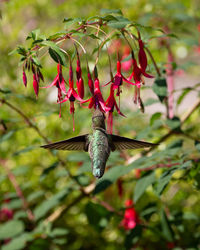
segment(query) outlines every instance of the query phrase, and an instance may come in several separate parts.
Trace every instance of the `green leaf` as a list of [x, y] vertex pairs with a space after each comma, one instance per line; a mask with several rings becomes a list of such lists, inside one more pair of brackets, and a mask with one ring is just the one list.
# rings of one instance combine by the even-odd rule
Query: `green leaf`
[[31, 202], [39, 198], [44, 195], [44, 191], [40, 190], [38, 191], [36, 191], [32, 193], [27, 197], [27, 201], [30, 202]]
[[167, 83], [165, 78], [156, 78], [152, 87], [152, 88], [154, 92], [158, 97], [161, 102], [162, 102], [167, 95]]
[[66, 228], [57, 228], [53, 229], [50, 233], [50, 236], [54, 238], [54, 237], [63, 236], [69, 233], [69, 229], [68, 231]]
[[170, 224], [167, 217], [165, 212], [163, 208], [160, 213], [161, 220], [162, 232], [165, 237], [167, 241], [172, 242], [173, 242], [174, 238], [173, 237], [174, 234]]
[[195, 141], [195, 145], [196, 149], [200, 152], [200, 142], [199, 141]]
[[25, 233], [21, 235], [20, 236], [13, 239], [8, 243], [4, 246], [3, 245], [2, 250], [17, 250], [24, 249], [26, 245], [27, 242], [32, 240], [33, 238], [31, 234], [29, 233]]
[[171, 119], [167, 119], [166, 121], [167, 127], [168, 125], [170, 129], [175, 130], [180, 130], [181, 121], [180, 121], [179, 117], [174, 117]]
[[121, 16], [117, 17], [117, 20], [112, 20], [108, 22], [108, 26], [112, 27], [113, 28], [120, 29], [124, 28], [129, 24], [131, 24], [131, 21], [126, 18], [125, 18]]
[[97, 181], [96, 186], [93, 193], [96, 194], [103, 191], [116, 181], [119, 177], [126, 173], [127, 173], [127, 167], [125, 166], [116, 166], [114, 167], [113, 167], [106, 172], [102, 178]]
[[9, 238], [13, 238], [13, 237], [18, 235], [24, 231], [24, 225], [22, 221], [16, 220], [12, 220], [7, 222], [2, 225], [0, 225], [0, 240], [8, 239]]
[[158, 180], [158, 183], [156, 187], [156, 193], [160, 196], [163, 192], [166, 187], [170, 181], [173, 174], [176, 170], [178, 168], [172, 168], [164, 172]]
[[47, 214], [50, 210], [58, 205], [62, 199], [63, 199], [67, 196], [70, 191], [70, 190], [67, 186], [66, 188], [62, 190], [58, 193], [49, 199], [44, 201], [34, 209], [34, 215], [36, 220], [40, 219], [41, 218]]
[[56, 169], [59, 164], [59, 162], [55, 161], [57, 162], [55, 162], [49, 166], [49, 167], [44, 169], [40, 177], [40, 181], [43, 181], [49, 173], [55, 169]]
[[36, 56], [32, 56], [33, 64], [37, 65], [36, 66], [41, 68], [42, 67], [40, 62], [38, 58]]
[[25, 148], [14, 153], [13, 152], [13, 156], [17, 156], [31, 151], [39, 147], [33, 146], [29, 146]]
[[134, 202], [136, 203], [138, 200], [144, 193], [147, 188], [148, 187], [154, 183], [156, 179], [155, 174], [156, 173], [152, 172], [151, 173], [139, 179], [136, 184], [134, 191]]
[[86, 213], [89, 224], [93, 226], [97, 231], [100, 231], [107, 226], [109, 218], [110, 218], [111, 214], [107, 209], [100, 205], [95, 203], [89, 202], [88, 202], [85, 208], [85, 213]]
[[46, 40], [41, 43], [43, 45], [51, 47], [49, 49], [49, 53], [53, 60], [57, 62], [58, 63], [60, 62], [62, 65], [67, 66], [67, 61], [66, 54], [62, 51], [58, 45], [51, 41]]
[[10, 131], [2, 136], [1, 135], [0, 142], [1, 143], [11, 138], [12, 136], [16, 131], [17, 130], [12, 130]]
[[122, 15], [122, 13], [120, 9], [101, 9], [100, 12], [101, 15], [111, 14], [115, 14]]
[[177, 105], [180, 105], [181, 103], [188, 93], [190, 93], [191, 89], [192, 90], [194, 89], [187, 87], [189, 88], [184, 89], [180, 96], [179, 97], [177, 101]]
[[150, 123], [151, 127], [153, 125], [155, 121], [161, 118], [162, 114], [161, 112], [157, 112], [155, 113], [151, 116]]

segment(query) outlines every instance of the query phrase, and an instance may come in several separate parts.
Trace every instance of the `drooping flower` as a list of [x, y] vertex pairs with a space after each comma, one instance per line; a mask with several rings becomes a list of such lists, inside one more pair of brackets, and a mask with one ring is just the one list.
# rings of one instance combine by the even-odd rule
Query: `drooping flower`
[[106, 105], [110, 110], [107, 112], [109, 112], [108, 115], [107, 127], [108, 133], [112, 134], [113, 122], [113, 113], [115, 107], [118, 113], [119, 114], [123, 116], [125, 116], [122, 112], [121, 114], [120, 108], [118, 106], [114, 96], [114, 84], [111, 84], [110, 90], [110, 94], [108, 98], [105, 103]]
[[147, 57], [144, 49], [144, 45], [142, 40], [140, 39], [138, 40], [139, 46], [139, 51], [138, 55], [139, 63], [141, 67], [141, 69], [144, 73], [145, 72], [147, 65]]
[[125, 230], [130, 230], [136, 227], [136, 225], [140, 223], [139, 217], [135, 209], [134, 210], [133, 201], [131, 200], [127, 200], [125, 203], [126, 208], [125, 212], [124, 217], [121, 223], [121, 226], [123, 226]]
[[61, 117], [61, 103], [60, 103], [63, 99], [63, 94], [66, 94], [65, 82], [64, 78], [62, 74], [62, 68], [61, 64], [57, 64], [57, 74], [55, 78], [51, 84], [47, 86], [43, 87], [40, 88], [49, 88], [53, 86], [56, 86], [58, 90], [57, 100], [57, 104], [58, 103], [60, 104], [60, 108], [59, 117]]
[[69, 89], [66, 94], [65, 98], [59, 103], [61, 103], [65, 102], [69, 100], [70, 102], [70, 114], [72, 114], [73, 118], [73, 131], [75, 130], [74, 117], [75, 108], [74, 105], [75, 100], [77, 100], [81, 102], [83, 101], [83, 100], [77, 93], [74, 88], [73, 76], [73, 72], [72, 65], [70, 65], [69, 72]]
[[23, 82], [25, 87], [27, 87], [27, 77], [25, 71], [23, 71]]
[[82, 101], [81, 100], [81, 104], [88, 102], [89, 102], [88, 108], [91, 109], [93, 106], [95, 109], [98, 108], [103, 112], [107, 112], [111, 109], [107, 107], [106, 108], [105, 102], [102, 95], [100, 88], [100, 85], [97, 73], [97, 71], [96, 67], [94, 71], [96, 72], [95, 74], [94, 89], [94, 91], [92, 86], [93, 84], [90, 73], [87, 75], [89, 75], [88, 84], [90, 81], [90, 90], [92, 94], [92, 97], [86, 100]]
[[105, 86], [112, 82], [114, 91], [116, 89], [118, 89], [118, 95], [120, 92], [120, 86], [122, 86], [123, 82], [124, 81], [132, 85], [137, 85], [131, 82], [122, 75], [121, 70], [121, 63], [119, 59], [117, 62], [117, 72], [111, 81], [110, 81], [103, 86]]
[[36, 74], [33, 74], [33, 85], [34, 91], [36, 95], [36, 97], [38, 97], [39, 89], [39, 82]]
[[82, 72], [80, 62], [79, 56], [78, 55], [77, 64], [76, 73], [77, 79], [76, 84], [77, 86], [77, 90], [79, 95], [83, 100], [84, 96], [84, 82], [82, 76]]

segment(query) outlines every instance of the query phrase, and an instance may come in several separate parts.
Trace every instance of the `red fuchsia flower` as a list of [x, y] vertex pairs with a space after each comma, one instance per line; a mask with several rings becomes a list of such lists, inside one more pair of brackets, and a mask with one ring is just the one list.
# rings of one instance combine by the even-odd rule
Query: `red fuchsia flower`
[[25, 71], [23, 71], [23, 82], [25, 87], [27, 87], [27, 79]]
[[121, 224], [124, 228], [126, 230], [130, 230], [136, 227], [136, 225], [140, 223], [139, 217], [135, 209], [134, 210], [133, 202], [132, 200], [128, 200], [125, 202], [126, 208], [123, 220], [122, 220]]
[[77, 100], [81, 102], [84, 100], [77, 94], [77, 93], [74, 88], [73, 75], [73, 70], [71, 65], [70, 64], [69, 75], [69, 89], [66, 94], [65, 98], [59, 103], [61, 103], [65, 102], [69, 100], [70, 102], [70, 114], [72, 114], [73, 118], [73, 131], [75, 130], [74, 117], [75, 108], [74, 105], [75, 100]]
[[174, 242], [167, 242], [166, 246], [168, 250], [169, 248], [169, 250], [175, 248], [176, 246]]
[[[121, 66], [122, 66], [122, 70], [126, 72], [130, 70], [132, 65], [132, 61], [130, 58], [129, 60], [123, 61], [122, 61]], [[126, 46], [125, 49], [124, 53], [122, 57], [122, 60], [124, 59], [130, 55], [130, 48]]]
[[[92, 88], [91, 76], [89, 72], [89, 75], [90, 79], [88, 79], [88, 83], [90, 81], [91, 86], [90, 90], [93, 96], [87, 100], [81, 101], [81, 104], [88, 102], [89, 102], [88, 108], [91, 109], [93, 106], [95, 109], [98, 108], [103, 112], [107, 112], [110, 111], [110, 108], [106, 107], [105, 102], [102, 95], [100, 88], [100, 85], [99, 80], [97, 74], [98, 73], [95, 73], [94, 90]], [[96, 72], [96, 67], [95, 70]]]
[[64, 78], [62, 74], [62, 68], [61, 64], [57, 64], [57, 72], [58, 72], [55, 78], [51, 84], [45, 87], [41, 87], [44, 88], [49, 88], [53, 86], [56, 86], [58, 90], [57, 103], [59, 103], [60, 104], [60, 108], [59, 117], [61, 117], [61, 104], [60, 102], [63, 100], [63, 95], [61, 94], [66, 94], [65, 82]]
[[122, 75], [121, 70], [121, 63], [118, 59], [117, 64], [117, 72], [116, 74], [111, 81], [110, 80], [107, 84], [103, 85], [105, 86], [112, 82], [114, 91], [116, 89], [118, 89], [117, 95], [120, 95], [120, 87], [123, 83], [123, 81], [124, 81], [132, 85], [137, 85], [133, 83], [128, 80]]
[[80, 97], [81, 98], [83, 99], [84, 97], [84, 82], [82, 76], [82, 72], [80, 64], [80, 60], [78, 56], [77, 63], [76, 73], [77, 79], [76, 83], [77, 87], [77, 90]]
[[0, 211], [0, 221], [7, 221], [12, 219], [13, 217], [13, 211], [10, 209], [6, 208], [2, 208]]
[[91, 76], [89, 69], [88, 67], [88, 84], [91, 94], [94, 95], [94, 83]]
[[125, 117], [126, 116], [122, 113], [121, 112], [119, 107], [118, 106], [114, 96], [114, 84], [111, 84], [110, 90], [110, 94], [108, 98], [105, 103], [108, 108], [110, 109], [108, 115], [107, 127], [108, 133], [112, 134], [113, 122], [113, 113], [115, 107], [118, 113], [119, 114]]
[[34, 91], [36, 95], [36, 97], [38, 97], [39, 89], [39, 82], [36, 74], [33, 74], [33, 85]]

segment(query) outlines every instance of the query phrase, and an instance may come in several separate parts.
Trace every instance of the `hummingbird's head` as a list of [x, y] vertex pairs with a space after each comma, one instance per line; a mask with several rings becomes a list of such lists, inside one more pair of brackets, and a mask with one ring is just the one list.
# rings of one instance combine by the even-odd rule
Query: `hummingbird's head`
[[94, 128], [99, 127], [105, 129], [105, 116], [103, 112], [101, 111], [99, 110], [101, 109], [96, 109], [93, 114], [92, 119], [92, 127]]

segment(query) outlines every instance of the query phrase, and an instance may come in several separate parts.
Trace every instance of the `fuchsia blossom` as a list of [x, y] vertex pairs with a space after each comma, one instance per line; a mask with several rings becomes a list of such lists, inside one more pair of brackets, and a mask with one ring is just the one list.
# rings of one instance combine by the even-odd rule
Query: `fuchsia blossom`
[[124, 81], [132, 85], [136, 85], [135, 84], [131, 82], [124, 77], [121, 72], [121, 63], [118, 59], [117, 64], [117, 72], [116, 74], [111, 81], [110, 80], [107, 84], [103, 85], [105, 86], [112, 82], [114, 91], [116, 89], [118, 89], [117, 95], [120, 95], [120, 86], [122, 86], [123, 82]]
[[[83, 103], [89, 102], [88, 108], [91, 109], [93, 106], [95, 109], [98, 108], [103, 112], [106, 112], [110, 110], [110, 108], [106, 107], [105, 102], [102, 95], [100, 88], [100, 85], [99, 80], [97, 74], [97, 72], [95, 76], [94, 87], [92, 87], [93, 84], [90, 73], [88, 73], [89, 78], [88, 79], [88, 84], [90, 84], [90, 90], [93, 96], [87, 100], [81, 101], [81, 105]], [[96, 69], [95, 70], [96, 72]]]
[[81, 98], [85, 97], [84, 96], [84, 84], [82, 76], [82, 72], [80, 64], [80, 60], [78, 56], [77, 63], [76, 73], [77, 79], [76, 83], [77, 87], [77, 90], [80, 97]]
[[39, 83], [37, 75], [34, 73], [33, 76], [33, 85], [34, 91], [36, 95], [36, 97], [38, 97], [39, 89]]
[[0, 210], [0, 221], [7, 221], [12, 219], [13, 217], [13, 211], [10, 209], [5, 207], [1, 209]]
[[23, 71], [23, 82], [25, 87], [27, 87], [27, 79], [25, 71]]
[[51, 84], [45, 87], [41, 87], [44, 88], [49, 88], [53, 86], [56, 86], [58, 90], [57, 103], [59, 103], [60, 103], [60, 109], [59, 116], [60, 118], [61, 116], [61, 103], [60, 102], [64, 99], [63, 98], [62, 94], [66, 94], [65, 83], [64, 76], [63, 78], [62, 71], [62, 66], [59, 64], [57, 64], [57, 72], [58, 72], [55, 78]]
[[118, 106], [114, 96], [114, 84], [111, 84], [110, 90], [110, 94], [107, 100], [106, 101], [106, 107], [108, 107], [110, 109], [108, 114], [108, 118], [107, 125], [108, 133], [112, 134], [113, 120], [113, 113], [115, 107], [118, 113], [119, 114], [123, 116], [125, 116], [122, 112], [121, 114], [120, 108]]
[[69, 89], [66, 94], [65, 98], [59, 103], [61, 103], [65, 102], [69, 100], [70, 102], [70, 114], [72, 114], [73, 118], [73, 131], [75, 130], [74, 119], [74, 115], [75, 109], [74, 104], [75, 100], [81, 101], [82, 102], [83, 100], [77, 93], [74, 88], [73, 75], [73, 70], [71, 65], [70, 64], [69, 75]]
[[132, 200], [128, 200], [125, 202], [126, 208], [123, 220], [122, 220], [121, 224], [124, 228], [126, 230], [130, 230], [136, 227], [136, 225], [140, 223], [139, 217], [135, 209], [134, 210], [133, 202]]

